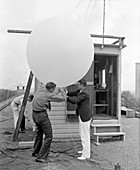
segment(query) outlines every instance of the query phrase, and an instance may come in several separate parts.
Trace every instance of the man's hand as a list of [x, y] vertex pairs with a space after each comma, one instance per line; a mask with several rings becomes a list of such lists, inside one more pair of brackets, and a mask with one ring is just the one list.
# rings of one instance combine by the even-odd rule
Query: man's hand
[[67, 98], [65, 88], [59, 88], [58, 90], [65, 99], [66, 101]]
[[63, 88], [57, 88], [56, 92], [59, 93], [65, 93], [65, 89]]

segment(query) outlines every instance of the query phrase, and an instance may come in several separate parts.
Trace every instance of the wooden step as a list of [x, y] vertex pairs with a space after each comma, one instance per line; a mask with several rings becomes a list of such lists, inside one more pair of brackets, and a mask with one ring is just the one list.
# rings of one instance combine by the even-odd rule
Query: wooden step
[[66, 112], [63, 110], [51, 110], [53, 111], [48, 111], [49, 118], [51, 116], [59, 116], [59, 115], [67, 117], [66, 116]]
[[51, 119], [50, 117], [51, 124], [53, 125], [57, 124], [55, 125], [65, 124], [66, 122], [66, 120], [64, 119], [61, 120], [57, 119]]
[[116, 136], [120, 136], [120, 139], [123, 141], [125, 141], [125, 133], [123, 132], [111, 132], [109, 133], [93, 133], [93, 137], [95, 141], [96, 146], [97, 145], [100, 145], [99, 141], [99, 137], [107, 137], [110, 136], [108, 137], [113, 136], [111, 137]]
[[58, 107], [57, 105], [57, 107], [53, 106], [52, 108], [51, 106], [51, 111], [48, 112], [57, 111], [63, 110], [61, 111], [66, 111], [66, 107], [62, 106]]
[[49, 115], [50, 120], [66, 120], [66, 116], [60, 115], [56, 116], [52, 115], [54, 116]]
[[93, 133], [100, 133], [105, 132], [103, 133], [114, 132], [122, 132], [122, 128], [121, 124], [95, 124], [91, 123], [91, 127], [93, 128]]
[[66, 102], [51, 102], [51, 106], [54, 107], [59, 107], [63, 106], [66, 107]]
[[61, 134], [59, 135], [64, 134], [68, 134], [75, 133], [79, 133], [79, 130], [75, 128], [74, 129], [72, 128], [68, 128], [64, 130], [65, 129], [58, 129], [52, 128], [53, 130], [53, 134]]
[[79, 125], [76, 123], [69, 123], [69, 122], [62, 124], [61, 125], [59, 121], [59, 124], [52, 124], [53, 134], [54, 137], [56, 138], [60, 138], [67, 137], [65, 138], [75, 137], [79, 137]]
[[79, 129], [79, 125], [76, 123], [77, 124], [71, 123], [73, 124], [69, 123], [64, 123], [66, 124], [62, 124], [56, 125], [55, 124], [51, 126], [56, 129], [69, 129], [67, 128]]
[[65, 138], [63, 139], [68, 138], [80, 138], [79, 133], [70, 133], [72, 134], [68, 133], [70, 134], [53, 134], [53, 138], [56, 139], [60, 139]]
[[120, 124], [93, 124], [92, 122], [91, 126], [94, 127], [110, 127], [114, 126], [119, 127], [122, 125]]
[[66, 134], [70, 134], [71, 135], [73, 133], [79, 133], [79, 128], [78, 124], [74, 124], [66, 123], [68, 124], [64, 123], [66, 124], [52, 124], [53, 133], [56, 134], [61, 134], [59, 135]]
[[123, 132], [119, 132], [113, 133], [115, 132], [111, 132], [109, 133], [93, 133], [94, 135], [103, 136], [114, 136], [125, 135], [125, 133]]
[[119, 124], [119, 123], [118, 119], [114, 119], [106, 120], [94, 120], [94, 116], [93, 119], [91, 123], [92, 125], [92, 123], [95, 124]]

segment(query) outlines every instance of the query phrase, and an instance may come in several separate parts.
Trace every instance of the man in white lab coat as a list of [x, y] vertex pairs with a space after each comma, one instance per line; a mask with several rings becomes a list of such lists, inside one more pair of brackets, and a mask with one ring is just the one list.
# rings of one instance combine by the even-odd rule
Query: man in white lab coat
[[[14, 128], [16, 128], [16, 125], [18, 120], [19, 114], [21, 107], [23, 101], [24, 95], [23, 95], [16, 97], [11, 103], [11, 107], [13, 112], [14, 120]], [[24, 132], [25, 130], [25, 115], [23, 115], [23, 117], [20, 128], [20, 132]], [[32, 101], [34, 96], [33, 95], [29, 95], [28, 97], [28, 101], [31, 102]]]

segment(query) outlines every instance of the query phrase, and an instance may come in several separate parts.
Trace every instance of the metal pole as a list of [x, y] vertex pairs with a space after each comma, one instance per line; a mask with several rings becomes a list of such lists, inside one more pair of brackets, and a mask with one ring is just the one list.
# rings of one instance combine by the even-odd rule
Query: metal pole
[[104, 38], [105, 26], [105, 0], [104, 0], [103, 11], [103, 47], [104, 45]]

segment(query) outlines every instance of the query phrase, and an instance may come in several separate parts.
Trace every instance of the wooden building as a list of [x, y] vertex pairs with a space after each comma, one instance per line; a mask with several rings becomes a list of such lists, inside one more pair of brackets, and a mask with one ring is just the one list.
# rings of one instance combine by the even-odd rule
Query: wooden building
[[[91, 106], [93, 117], [91, 124], [92, 134], [97, 144], [99, 144], [99, 137], [108, 136], [120, 136], [120, 138], [124, 140], [125, 135], [122, 131], [121, 120], [121, 50], [125, 47], [124, 42], [125, 37], [107, 36], [95, 35], [91, 34], [92, 39], [103, 39], [103, 38], [113, 42], [106, 44], [98, 43], [94, 43], [94, 59], [90, 68], [88, 72], [84, 77], [87, 81], [87, 85], [90, 92]], [[52, 103], [52, 110], [48, 113], [51, 120], [53, 128], [54, 139], [70, 138], [71, 139], [79, 137], [78, 126], [78, 120], [75, 114], [75, 110], [76, 106], [69, 103], [62, 102], [64, 103]], [[73, 90], [77, 87], [74, 84], [70, 86], [69, 85], [68, 90]], [[39, 83], [36, 78], [35, 85], [35, 89], [37, 89]]]

